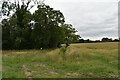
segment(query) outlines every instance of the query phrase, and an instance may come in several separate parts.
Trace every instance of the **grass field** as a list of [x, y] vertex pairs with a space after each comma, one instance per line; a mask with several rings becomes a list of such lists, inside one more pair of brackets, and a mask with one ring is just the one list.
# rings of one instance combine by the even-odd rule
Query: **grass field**
[[29, 78], [27, 77], [36, 78], [97, 78], [101, 77], [108, 78], [118, 77], [118, 43], [116, 42], [112, 42], [110, 43], [87, 43], [75, 44], [71, 44], [67, 49], [65, 48], [64, 47], [50, 50], [22, 50], [18, 51], [14, 50], [3, 50], [2, 55], [3, 53], [3, 63], [2, 61], [3, 67], [3, 72], [2, 74], [3, 78]]

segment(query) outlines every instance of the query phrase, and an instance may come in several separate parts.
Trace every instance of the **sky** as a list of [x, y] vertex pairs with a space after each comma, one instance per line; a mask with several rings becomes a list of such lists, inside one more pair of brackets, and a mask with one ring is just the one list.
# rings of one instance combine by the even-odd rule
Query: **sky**
[[[74, 28], [79, 32], [75, 33], [79, 35], [84, 39], [99, 40], [100, 40], [104, 37], [114, 38], [112, 39], [118, 38], [118, 4], [119, 0], [46, 0], [43, 2], [47, 5], [51, 5], [49, 6], [53, 8], [56, 10], [60, 10], [63, 14], [65, 18], [66, 23], [68, 24], [72, 24]], [[35, 6], [32, 10], [31, 8], [31, 12], [33, 12], [37, 9], [36, 8]]]
[[56, 10], [60, 10], [63, 14], [65, 18], [66, 23], [71, 24], [72, 24], [74, 28], [75, 27], [78, 32], [75, 34], [78, 34], [83, 38], [85, 39], [98, 40], [102, 39], [103, 37], [107, 37], [115, 39], [116, 38], [118, 38], [118, 1], [120, 0], [46, 0], [43, 2], [47, 5], [51, 5], [49, 6], [53, 8]]

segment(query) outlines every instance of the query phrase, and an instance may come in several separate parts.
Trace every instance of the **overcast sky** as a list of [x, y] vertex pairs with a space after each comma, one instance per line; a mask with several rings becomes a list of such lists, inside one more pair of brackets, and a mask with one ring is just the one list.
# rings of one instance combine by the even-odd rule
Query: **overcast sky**
[[45, 0], [45, 4], [49, 5], [56, 10], [60, 10], [63, 14], [65, 17], [65, 19], [66, 23], [70, 23], [71, 24], [78, 30], [77, 34], [79, 34], [82, 38], [87, 39], [88, 39], [88, 38], [93, 40], [100, 39], [103, 37], [118, 38], [118, 0]]

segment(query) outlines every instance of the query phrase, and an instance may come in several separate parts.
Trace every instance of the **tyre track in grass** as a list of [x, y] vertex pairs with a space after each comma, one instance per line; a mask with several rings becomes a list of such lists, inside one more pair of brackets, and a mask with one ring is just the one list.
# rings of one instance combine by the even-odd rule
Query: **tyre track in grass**
[[26, 65], [21, 66], [23, 67], [24, 73], [26, 77], [27, 78], [31, 80], [32, 76], [33, 76], [31, 72]]

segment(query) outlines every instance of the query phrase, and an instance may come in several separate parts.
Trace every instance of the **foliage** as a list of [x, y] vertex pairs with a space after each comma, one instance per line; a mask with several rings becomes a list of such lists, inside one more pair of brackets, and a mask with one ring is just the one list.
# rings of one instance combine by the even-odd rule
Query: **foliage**
[[103, 42], [119, 42], [119, 39], [114, 39], [114, 40], [111, 38], [106, 38], [108, 37], [104, 38], [104, 37], [100, 40], [95, 40], [95, 41], [88, 39], [86, 40], [82, 39], [78, 39], [80, 40], [76, 43], [90, 43]]
[[69, 43], [75, 42], [79, 40], [80, 38], [80, 36], [75, 34], [77, 31], [75, 28], [73, 28], [71, 24], [62, 24], [61, 27], [63, 28], [64, 32], [64, 38], [65, 36], [64, 40], [66, 44], [66, 46], [70, 44]]
[[110, 39], [108, 38], [102, 38], [102, 42], [111, 42], [112, 41], [111, 37]]
[[[32, 8], [29, 8], [31, 0], [25, 3], [25, 1], [23, 0], [22, 5], [20, 5], [18, 1], [18, 3], [15, 3], [3, 2], [2, 11], [3, 15], [5, 15], [9, 17], [8, 19], [3, 19], [2, 22], [2, 27], [3, 37], [2, 42], [3, 40], [2, 46], [3, 44], [3, 49], [31, 49], [36, 48], [34, 49], [47, 48], [54, 48], [61, 45], [62, 43], [66, 43], [68, 44], [75, 41], [79, 39], [80, 36], [75, 34], [77, 31], [73, 28], [71, 24], [65, 24], [65, 20], [64, 16], [59, 10], [55, 10], [48, 5], [43, 4], [45, 3], [39, 4], [37, 4], [37, 9], [32, 15], [30, 11], [28, 11]], [[13, 11], [14, 13], [12, 14], [9, 12]]]

